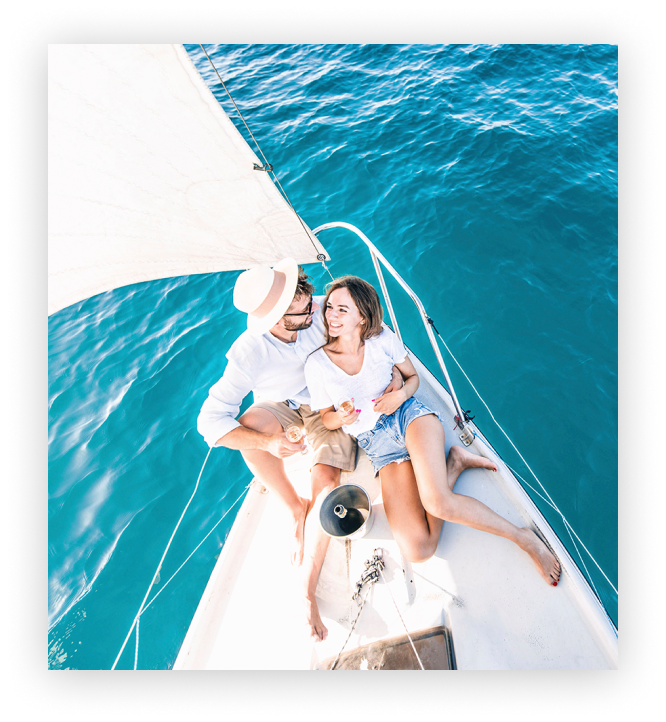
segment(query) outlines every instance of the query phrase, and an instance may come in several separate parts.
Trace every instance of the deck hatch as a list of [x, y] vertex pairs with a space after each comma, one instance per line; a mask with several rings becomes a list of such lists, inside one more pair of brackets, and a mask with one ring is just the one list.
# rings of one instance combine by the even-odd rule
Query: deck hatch
[[[335, 668], [341, 670], [416, 670], [420, 668], [407, 634], [386, 639], [382, 639], [357, 648], [341, 655]], [[425, 670], [456, 670], [455, 658], [452, 635], [448, 627], [442, 625], [411, 633], [412, 640]], [[330, 670], [336, 657], [330, 657], [315, 666], [315, 669]]]

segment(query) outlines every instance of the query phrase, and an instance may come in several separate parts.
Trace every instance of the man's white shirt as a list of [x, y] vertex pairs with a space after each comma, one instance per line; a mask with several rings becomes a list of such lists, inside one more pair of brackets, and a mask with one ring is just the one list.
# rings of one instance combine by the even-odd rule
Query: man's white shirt
[[252, 391], [255, 400], [288, 401], [292, 408], [311, 403], [305, 379], [304, 364], [309, 355], [325, 343], [325, 332], [321, 306], [325, 297], [321, 296], [312, 298], [321, 308], [314, 313], [312, 326], [298, 332], [295, 343], [285, 343], [268, 332], [262, 335], [253, 335], [246, 331], [236, 340], [226, 355], [228, 363], [221, 379], [211, 388], [197, 420], [197, 428], [210, 447], [215, 446], [218, 440], [240, 425], [236, 419], [243, 399]]

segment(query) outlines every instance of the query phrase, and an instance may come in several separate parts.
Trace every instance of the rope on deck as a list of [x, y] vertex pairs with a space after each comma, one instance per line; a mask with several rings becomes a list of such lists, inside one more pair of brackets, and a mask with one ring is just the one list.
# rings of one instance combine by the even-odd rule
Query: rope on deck
[[397, 604], [394, 598], [381, 568], [380, 567], [380, 572], [383, 580], [389, 592], [389, 594], [404, 628], [409, 641], [417, 660], [421, 670], [425, 671], [420, 657], [416, 649], [410, 634], [400, 612]]
[[[364, 605], [370, 593], [370, 589], [378, 580], [380, 576], [384, 582], [404, 628], [421, 670], [425, 671], [422, 662], [411, 637], [383, 573], [384, 566], [383, 555], [383, 549], [378, 548], [374, 550], [373, 557], [369, 560], [365, 561], [365, 570], [362, 574], [360, 579], [356, 584], [356, 591], [352, 598], [359, 606], [359, 610], [352, 624], [348, 635], [330, 668], [334, 670], [354, 630], [361, 613]], [[363, 587], [367, 587], [365, 597], [362, 597]]]

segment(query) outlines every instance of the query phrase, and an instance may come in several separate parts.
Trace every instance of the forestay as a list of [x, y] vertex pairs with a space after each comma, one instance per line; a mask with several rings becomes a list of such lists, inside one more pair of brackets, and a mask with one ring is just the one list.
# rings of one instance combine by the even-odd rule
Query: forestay
[[49, 54], [49, 314], [88, 297], [124, 285], [166, 277], [241, 269], [257, 264], [271, 264], [289, 255], [301, 263], [315, 262], [325, 250], [276, 189], [267, 172], [253, 170], [259, 161], [201, 78], [184, 48], [176, 45], [50, 45]]

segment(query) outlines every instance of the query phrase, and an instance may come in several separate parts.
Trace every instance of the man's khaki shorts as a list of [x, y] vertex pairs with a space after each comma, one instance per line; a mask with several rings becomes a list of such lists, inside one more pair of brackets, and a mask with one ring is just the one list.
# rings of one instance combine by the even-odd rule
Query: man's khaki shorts
[[287, 402], [275, 402], [266, 400], [254, 403], [251, 408], [259, 408], [267, 410], [275, 416], [284, 429], [294, 424], [305, 430], [307, 441], [314, 451], [314, 459], [312, 465], [319, 464], [326, 464], [345, 471], [353, 471], [356, 465], [357, 445], [355, 439], [341, 429], [330, 430], [325, 427], [318, 411], [313, 412], [308, 405], [302, 405], [296, 410], [290, 408]]

